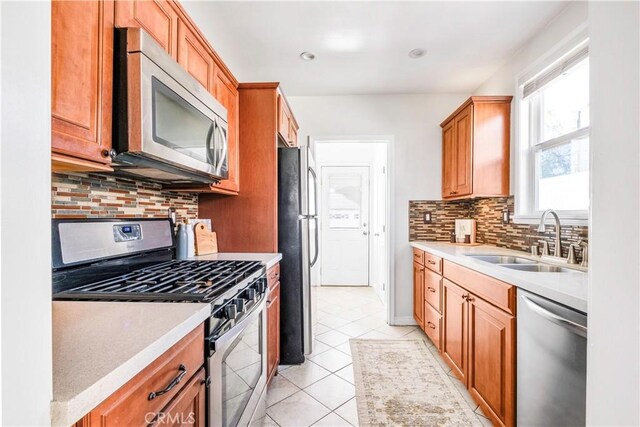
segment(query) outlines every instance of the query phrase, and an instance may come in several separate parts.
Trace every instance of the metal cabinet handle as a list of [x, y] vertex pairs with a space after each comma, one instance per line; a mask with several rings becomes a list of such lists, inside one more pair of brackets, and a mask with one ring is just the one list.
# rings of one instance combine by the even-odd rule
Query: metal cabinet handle
[[587, 327], [583, 326], [568, 319], [566, 319], [548, 310], [537, 304], [533, 301], [524, 295], [521, 296], [521, 297], [528, 307], [531, 310], [542, 317], [552, 322], [565, 327], [578, 335], [586, 338], [587, 334]]
[[163, 390], [152, 392], [148, 395], [148, 400], [152, 400], [159, 396], [165, 394], [173, 389], [183, 379], [187, 372], [187, 368], [182, 364], [180, 364], [178, 369], [179, 373]]
[[429, 328], [434, 329], [436, 328], [435, 324], [431, 323], [433, 322], [428, 321], [427, 323], [429, 327]]
[[427, 287], [427, 289], [431, 292], [435, 293], [436, 291], [436, 289], [432, 287]]
[[436, 262], [431, 260], [427, 260], [428, 263], [432, 265], [436, 265]]

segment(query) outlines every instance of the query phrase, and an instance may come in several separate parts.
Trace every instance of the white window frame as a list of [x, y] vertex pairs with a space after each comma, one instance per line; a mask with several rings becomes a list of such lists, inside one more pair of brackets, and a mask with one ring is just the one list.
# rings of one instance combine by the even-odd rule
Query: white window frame
[[[523, 95], [523, 88], [525, 84], [572, 52], [588, 43], [588, 35], [586, 25], [579, 28], [569, 37], [545, 57], [537, 61], [516, 79], [515, 140], [515, 183], [515, 214], [513, 218], [513, 223], [530, 224], [535, 224], [539, 223], [542, 212], [535, 209], [537, 205], [536, 197], [537, 173], [535, 165], [535, 153], [542, 149], [560, 145], [569, 141], [589, 134], [589, 127], [583, 128], [544, 142], [533, 145], [532, 141], [539, 142], [540, 128], [530, 129], [530, 123], [541, 125], [540, 117], [531, 117], [540, 113], [540, 108], [530, 108], [538, 103], [539, 99], [525, 99]], [[563, 224], [572, 225], [588, 225], [589, 218], [588, 210], [557, 210]]]

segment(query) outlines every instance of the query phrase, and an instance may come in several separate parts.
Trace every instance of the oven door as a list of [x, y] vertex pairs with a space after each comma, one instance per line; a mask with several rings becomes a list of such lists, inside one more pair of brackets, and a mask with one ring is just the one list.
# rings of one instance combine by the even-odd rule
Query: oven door
[[[137, 154], [149, 158], [163, 161], [171, 165], [219, 179], [228, 179], [226, 110], [206, 90], [182, 69], [175, 69], [176, 62], [164, 64], [170, 73], [139, 52], [129, 54], [128, 69], [139, 79], [140, 85], [128, 84], [129, 97], [134, 100], [139, 97], [141, 116], [134, 114], [135, 109], [129, 109], [129, 153], [140, 150]], [[139, 145], [135, 143], [137, 136], [134, 129], [140, 129]], [[135, 120], [141, 120], [141, 124], [136, 126]]]
[[266, 316], [265, 303], [264, 297], [252, 312], [214, 342], [215, 351], [209, 358], [209, 370], [212, 381], [209, 390], [209, 425], [217, 427], [222, 426], [246, 426], [255, 421], [264, 418], [266, 410], [265, 395], [265, 389], [267, 374], [266, 345]]

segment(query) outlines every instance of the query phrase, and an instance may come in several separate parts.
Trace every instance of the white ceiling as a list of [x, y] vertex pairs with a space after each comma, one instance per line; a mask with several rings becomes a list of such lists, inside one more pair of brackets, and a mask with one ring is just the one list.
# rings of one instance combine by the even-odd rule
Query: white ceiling
[[[212, 1], [184, 1], [184, 7], [232, 71], [241, 82], [258, 81], [280, 81], [288, 95], [319, 95], [391, 93], [470, 93], [495, 72], [504, 61], [566, 6], [567, 2], [400, 2], [396, 1], [378, 2], [291, 1], [285, 2], [243, 1], [222, 2]], [[409, 59], [408, 52], [415, 48], [425, 48], [428, 54], [418, 59]], [[303, 61], [298, 56], [304, 50], [316, 54], [315, 61]]]

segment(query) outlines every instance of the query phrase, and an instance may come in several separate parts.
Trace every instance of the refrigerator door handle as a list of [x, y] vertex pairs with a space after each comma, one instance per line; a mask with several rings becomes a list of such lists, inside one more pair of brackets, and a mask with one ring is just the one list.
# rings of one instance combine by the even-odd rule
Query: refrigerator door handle
[[312, 219], [315, 223], [315, 228], [314, 232], [315, 232], [314, 256], [310, 263], [310, 267], [313, 267], [316, 263], [318, 259], [319, 253], [319, 223], [317, 215], [312, 218]]

